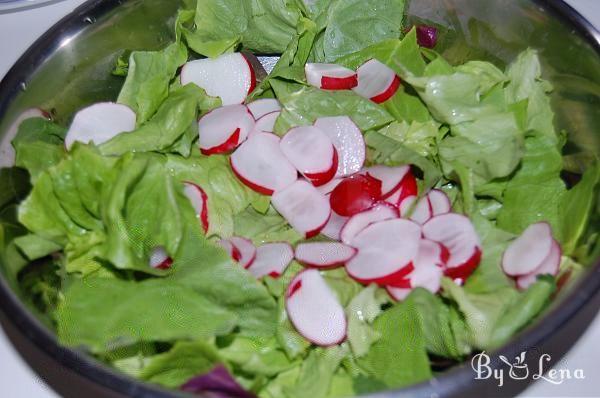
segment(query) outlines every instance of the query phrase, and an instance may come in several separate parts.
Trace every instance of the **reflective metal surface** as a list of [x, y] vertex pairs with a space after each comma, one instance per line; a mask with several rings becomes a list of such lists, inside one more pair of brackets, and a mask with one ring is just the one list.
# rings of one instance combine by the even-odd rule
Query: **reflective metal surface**
[[[562, 1], [495, 0], [413, 0], [410, 12], [412, 20], [428, 19], [448, 27], [453, 31], [440, 45], [445, 56], [455, 63], [472, 59], [489, 59], [503, 66], [528, 46], [540, 50], [545, 76], [556, 86], [551, 98], [557, 115], [556, 125], [569, 133], [568, 153], [600, 156], [600, 34], [578, 14]], [[110, 74], [115, 59], [125, 50], [160, 48], [172, 39], [171, 29], [180, 0], [92, 0], [80, 7], [40, 38], [19, 61], [0, 84], [0, 138], [23, 110], [34, 106], [49, 110], [57, 122], [66, 124], [75, 110], [96, 101], [115, 99], [123, 80]], [[11, 290], [6, 280], [0, 277], [0, 305], [8, 320], [30, 342], [53, 361], [78, 374], [80, 378], [118, 395], [141, 397], [160, 397], [172, 394], [153, 386], [144, 385], [112, 370], [79, 352], [60, 347], [51, 333], [35, 319], [18, 299], [19, 292]], [[551, 352], [555, 362], [573, 343], [599, 308], [600, 264], [590, 265], [589, 270], [571, 292], [565, 292], [546, 315], [499, 352], [511, 358], [523, 349], [536, 348], [542, 352]], [[500, 394], [493, 384], [475, 383], [469, 364], [462, 364], [426, 383], [399, 391], [381, 393], [375, 396], [494, 396]], [[500, 391], [506, 396], [512, 395], [527, 386], [513, 382]], [[600, 231], [600, 225], [594, 224], [591, 228]], [[0, 276], [6, 266], [0, 263]], [[491, 367], [501, 366], [496, 362], [492, 362]]]

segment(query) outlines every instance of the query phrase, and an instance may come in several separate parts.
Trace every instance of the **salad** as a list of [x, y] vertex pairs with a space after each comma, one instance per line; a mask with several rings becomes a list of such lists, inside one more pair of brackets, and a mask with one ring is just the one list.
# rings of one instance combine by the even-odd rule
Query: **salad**
[[[14, 166], [0, 172], [0, 253], [9, 281], [18, 286], [24, 300], [56, 334], [61, 344], [84, 351], [129, 376], [168, 388], [223, 397], [343, 397], [397, 388], [422, 382], [479, 351], [499, 348], [536, 318], [593, 252], [596, 237], [585, 234], [600, 170], [595, 164], [577, 178], [564, 179], [562, 154], [567, 132], [557, 131], [550, 102], [551, 84], [543, 78], [537, 51], [527, 48], [507, 66], [474, 59], [454, 66], [435, 49], [447, 33], [441, 26], [408, 23], [405, 0], [256, 0], [201, 0], [184, 2], [175, 22], [174, 42], [160, 50], [130, 49], [118, 59], [113, 73], [124, 80], [118, 98], [82, 107], [64, 126], [43, 110], [31, 109], [20, 116], [13, 132]], [[279, 54], [279, 61], [267, 74], [253, 54]]]

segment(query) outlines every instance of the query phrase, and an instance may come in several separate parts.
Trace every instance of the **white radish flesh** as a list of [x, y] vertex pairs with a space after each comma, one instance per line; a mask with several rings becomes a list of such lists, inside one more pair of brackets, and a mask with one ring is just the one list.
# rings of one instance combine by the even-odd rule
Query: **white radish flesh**
[[366, 173], [382, 182], [382, 199], [387, 198], [400, 189], [401, 184], [405, 177], [410, 171], [410, 166], [401, 166], [393, 167], [382, 165], [378, 165], [367, 168], [365, 171]]
[[409, 196], [400, 202], [400, 203], [398, 207], [399, 208], [399, 212], [401, 217], [407, 217], [407, 215], [411, 212], [414, 207], [415, 203], [417, 200], [417, 196]]
[[294, 229], [308, 238], [318, 235], [327, 223], [330, 217], [331, 211], [330, 205], [325, 195], [321, 194], [316, 188], [306, 181], [299, 180], [282, 190], [276, 191], [272, 198], [272, 205], [288, 222]]
[[342, 66], [334, 64], [308, 63], [305, 67], [305, 73], [308, 84], [321, 89], [328, 90], [342, 90], [351, 89], [358, 84], [356, 72]]
[[157, 269], [165, 270], [171, 268], [173, 261], [166, 251], [164, 247], [158, 246], [152, 250], [150, 255], [149, 262], [150, 267]]
[[410, 217], [410, 219], [420, 224], [423, 224], [430, 220], [432, 216], [432, 212], [430, 203], [427, 196], [425, 196], [418, 200]]
[[358, 254], [346, 263], [346, 269], [349, 275], [361, 283], [378, 283], [384, 285], [393, 283], [396, 279], [402, 279], [411, 271], [418, 252], [419, 245], [421, 238], [421, 228], [416, 224], [408, 220], [400, 219], [393, 219], [372, 224], [360, 232], [352, 241], [352, 246], [358, 249]]
[[228, 239], [222, 239], [217, 242], [217, 243], [220, 247], [224, 249], [227, 254], [236, 262], [239, 262], [242, 256], [240, 252], [236, 246], [234, 246], [232, 242]]
[[342, 243], [336, 242], [314, 242], [309, 243], [303, 243], [298, 245], [295, 250], [295, 258], [304, 265], [317, 268], [331, 268], [339, 266], [350, 260], [356, 253], [356, 249]]
[[255, 125], [254, 119], [245, 105], [230, 105], [215, 109], [203, 116], [198, 123], [199, 135], [199, 145], [202, 153], [206, 155], [227, 153], [233, 150], [240, 144], [245, 141]]
[[509, 245], [504, 254], [502, 260], [502, 267], [505, 273], [510, 276], [515, 276], [526, 275], [532, 272], [540, 266], [548, 256], [553, 246], [553, 241], [551, 228], [548, 223], [542, 222], [531, 225], [516, 239]]
[[325, 195], [329, 195], [343, 180], [342, 178], [335, 178], [325, 184], [318, 187], [317, 188], [321, 193]]
[[256, 85], [256, 80], [254, 71], [247, 59], [240, 53], [228, 53], [215, 58], [208, 58], [191, 61], [184, 65], [181, 72], [181, 84], [185, 85], [189, 83], [193, 83], [205, 90], [208, 95], [216, 97], [220, 97], [224, 106], [243, 103], [247, 95], [253, 90]]
[[308, 340], [319, 346], [331, 346], [342, 342], [346, 339], [347, 322], [344, 310], [334, 293], [317, 270], [304, 270], [295, 276], [291, 282], [286, 293], [285, 304], [288, 317], [298, 332]]
[[356, 93], [377, 103], [382, 103], [391, 98], [396, 92], [401, 85], [401, 81], [394, 71], [386, 65], [375, 59], [371, 59], [357, 69], [358, 79], [358, 85], [353, 89]]
[[451, 210], [451, 202], [449, 198], [446, 193], [440, 190], [433, 189], [426, 195], [429, 201], [431, 212], [433, 216], [449, 213]]
[[529, 274], [517, 277], [517, 287], [522, 290], [526, 289], [537, 281], [537, 277], [541, 275], [547, 275], [556, 276], [558, 273], [561, 261], [562, 252], [559, 243], [553, 240], [551, 249], [547, 257], [543, 261], [541, 265]]
[[274, 131], [274, 127], [277, 119], [280, 114], [279, 110], [265, 115], [258, 119], [255, 124], [250, 136], [260, 132], [272, 133]]
[[270, 113], [281, 111], [281, 106], [278, 100], [274, 99], [260, 99], [247, 104], [247, 105], [254, 118], [257, 120]]
[[256, 257], [257, 250], [253, 243], [249, 240], [242, 237], [235, 236], [228, 239], [239, 253], [240, 257], [238, 261], [241, 266], [248, 269], [254, 261]]
[[275, 278], [281, 276], [294, 257], [294, 252], [292, 248], [288, 243], [282, 242], [278, 242], [274, 243], [267, 243], [260, 246], [256, 249], [256, 255], [254, 260], [250, 266], [246, 269], [256, 278], [259, 279], [268, 276]]
[[357, 214], [349, 218], [347, 222], [342, 229], [340, 233], [340, 240], [344, 243], [350, 245], [357, 234], [370, 225], [374, 223], [391, 219], [398, 218], [399, 216], [398, 210], [393, 206], [386, 203], [380, 203], [372, 208], [363, 212]]
[[350, 218], [341, 216], [335, 213], [332, 209], [330, 219], [322, 230], [321, 233], [331, 239], [340, 240], [340, 234], [343, 227]]
[[184, 193], [189, 200], [191, 204], [195, 211], [196, 215], [200, 222], [204, 233], [207, 233], [210, 225], [209, 219], [208, 208], [208, 197], [204, 190], [198, 185], [194, 183], [190, 182], [184, 182]]
[[352, 175], [360, 171], [365, 163], [366, 153], [366, 145], [361, 131], [352, 120], [347, 116], [341, 116], [337, 117], [324, 117], [317, 119], [314, 125], [325, 133], [330, 139], [337, 151], [338, 157], [338, 168], [336, 173], [336, 177], [343, 177]]
[[274, 191], [283, 189], [289, 186], [297, 180], [297, 171], [294, 167], [287, 159], [280, 148], [280, 139], [273, 134], [265, 133], [258, 133], [247, 140], [232, 154], [230, 159], [233, 171], [243, 183], [252, 189], [260, 193], [267, 195], [271, 195]]
[[337, 155], [334, 147], [330, 139], [318, 128], [311, 126], [302, 126], [300, 127], [292, 128], [281, 140], [280, 146], [282, 151], [294, 167], [315, 185], [322, 185], [332, 180], [337, 170]]
[[74, 142], [78, 141], [86, 144], [91, 142], [98, 145], [108, 141], [121, 133], [129, 132], [135, 129], [136, 125], [136, 114], [132, 109], [125, 105], [109, 102], [105, 102], [92, 105], [77, 112], [73, 120], [65, 137], [65, 147], [69, 150]]

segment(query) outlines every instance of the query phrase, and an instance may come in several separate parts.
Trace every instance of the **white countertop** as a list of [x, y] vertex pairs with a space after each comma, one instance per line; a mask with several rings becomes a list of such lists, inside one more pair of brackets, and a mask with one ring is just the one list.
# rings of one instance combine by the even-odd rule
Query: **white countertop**
[[[19, 57], [37, 38], [57, 21], [85, 0], [65, 0], [47, 6], [8, 14], [0, 14], [0, 75], [3, 76]], [[597, 363], [600, 353], [600, 317], [598, 317], [561, 363], [561, 368], [576, 369], [583, 369], [586, 375], [586, 380], [568, 380], [558, 386], [539, 380], [523, 393], [522, 397], [584, 397], [600, 396], [600, 374]], [[10, 344], [0, 328], [0, 385], [2, 389], [0, 395], [12, 398], [52, 398], [58, 396], [30, 370]], [[598, 27], [600, 27], [600, 0], [566, 0]]]

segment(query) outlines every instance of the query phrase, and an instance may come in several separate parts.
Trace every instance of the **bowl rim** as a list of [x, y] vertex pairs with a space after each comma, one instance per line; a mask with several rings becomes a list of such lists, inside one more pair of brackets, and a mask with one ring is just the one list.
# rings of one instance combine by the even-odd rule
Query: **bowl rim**
[[[0, 273], [0, 309], [7, 317], [9, 322], [38, 349], [67, 369], [109, 390], [128, 396], [158, 398], [183, 395], [179, 392], [142, 382], [115, 370], [79, 350], [61, 346], [52, 332], [26, 307], [12, 290], [4, 277]], [[22, 83], [52, 54], [59, 48], [63, 39], [76, 34], [88, 26], [90, 17], [98, 19], [123, 3], [122, 0], [88, 0], [61, 19], [34, 42], [15, 63], [0, 83], [0, 120], [4, 117], [12, 100], [18, 95]], [[582, 278], [562, 302], [551, 310], [532, 327], [515, 335], [509, 342], [495, 352], [499, 355], [511, 355], [513, 346], [534, 347], [544, 341], [556, 330], [566, 324], [600, 292], [600, 259], [589, 269], [587, 278]], [[464, 363], [427, 381], [401, 389], [383, 391], [368, 396], [382, 398], [396, 396], [440, 396], [440, 390], [445, 395], [459, 395], [465, 384], [473, 381], [473, 370]], [[563, 0], [529, 0], [546, 10], [555, 18], [574, 29], [600, 56], [600, 31], [589, 21]], [[489, 364], [493, 369], [501, 366], [496, 361]]]

